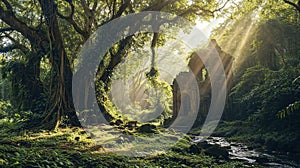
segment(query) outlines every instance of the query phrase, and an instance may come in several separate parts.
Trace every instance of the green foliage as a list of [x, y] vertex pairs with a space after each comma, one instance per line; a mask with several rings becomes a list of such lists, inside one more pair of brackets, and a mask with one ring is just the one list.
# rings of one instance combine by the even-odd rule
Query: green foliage
[[[241, 79], [239, 83], [234, 89], [232, 96], [242, 104], [239, 105], [243, 108], [243, 112], [248, 111], [248, 113], [243, 113], [244, 116], [253, 115], [251, 118], [261, 123], [273, 124], [275, 130], [281, 121], [276, 118], [277, 113], [284, 108], [287, 108], [280, 115], [284, 116], [287, 112], [291, 112], [291, 110], [296, 110], [294, 106], [288, 106], [292, 103], [296, 102], [300, 100], [300, 91], [299, 89], [300, 83], [294, 81], [298, 76], [300, 72], [300, 68], [286, 68], [279, 71], [272, 71], [262, 68], [253, 67], [248, 69]], [[296, 123], [296, 119], [292, 121]], [[285, 124], [281, 124], [280, 128]]]
[[[155, 118], [158, 120], [162, 120], [171, 116], [171, 111], [170, 106], [172, 99], [172, 93], [170, 85], [166, 82], [159, 79], [158, 70], [153, 76], [148, 76], [145, 70], [137, 71], [139, 72], [134, 71], [135, 64], [125, 62], [126, 65], [120, 64], [113, 76], [112, 87], [108, 89], [112, 92], [112, 97], [106, 97], [109, 99], [103, 104], [106, 104], [106, 108], [115, 116], [116, 114], [120, 115], [121, 114], [126, 118], [130, 120], [136, 120], [141, 122], [154, 120]], [[120, 70], [123, 70], [125, 74], [125, 77]], [[133, 71], [132, 74], [128, 72]]]
[[235, 4], [239, 7], [235, 9], [238, 11], [233, 10], [232, 17], [228, 17], [219, 27], [214, 30], [212, 38], [218, 39], [217, 40], [223, 50], [229, 53], [235, 57], [234, 70], [233, 70], [237, 78], [241, 77], [241, 76], [247, 68], [260, 64], [261, 65], [272, 70], [278, 70], [283, 67], [288, 65], [295, 66], [299, 65], [299, 42], [300, 34], [297, 14], [293, 8], [282, 1], [270, 1], [252, 0], [250, 1], [242, 1], [238, 4]]
[[33, 113], [29, 111], [22, 111], [15, 109], [15, 107], [8, 101], [0, 101], [0, 119], [4, 119], [9, 121], [18, 123], [18, 122], [22, 121], [26, 121], [30, 119], [36, 115], [31, 114]]
[[291, 104], [290, 104], [286, 107], [280, 111], [278, 112], [277, 116], [282, 119], [283, 118], [285, 118], [292, 113], [297, 112], [295, 111], [299, 110], [300, 105], [300, 101], [297, 101], [295, 102]]
[[9, 116], [8, 112], [9, 113], [11, 110], [12, 112], [12, 107], [10, 103], [8, 102], [0, 101], [0, 119], [2, 119]]
[[233, 90], [231, 94], [234, 94], [238, 96], [247, 96], [247, 94], [251, 89], [261, 85], [263, 83], [267, 73], [270, 73], [270, 70], [259, 65], [258, 65], [247, 69], [239, 82], [232, 90]]
[[299, 80], [300, 68], [299, 37], [300, 39], [299, 24], [299, 13], [291, 6], [282, 1], [254, 0], [236, 2], [236, 7], [230, 17], [214, 31], [213, 38], [217, 39], [222, 49], [235, 57], [234, 70], [234, 86], [230, 92], [228, 102], [228, 106], [225, 112], [226, 119], [232, 122], [225, 122], [220, 126], [218, 135], [224, 135], [232, 137], [239, 141], [246, 141], [258, 145], [265, 146], [271, 150], [283, 150], [299, 152], [300, 148], [299, 139], [299, 117], [300, 85]]
[[219, 125], [217, 129], [214, 133], [214, 136], [223, 136], [228, 137], [227, 140], [229, 141], [233, 141], [245, 143], [248, 146], [254, 148], [266, 149], [272, 151], [296, 152], [297, 153], [300, 149], [299, 136], [294, 132], [288, 131], [284, 129], [280, 131], [269, 131], [271, 130], [266, 131], [262, 126], [256, 123], [251, 121], [247, 121], [237, 120], [238, 121], [223, 122]]

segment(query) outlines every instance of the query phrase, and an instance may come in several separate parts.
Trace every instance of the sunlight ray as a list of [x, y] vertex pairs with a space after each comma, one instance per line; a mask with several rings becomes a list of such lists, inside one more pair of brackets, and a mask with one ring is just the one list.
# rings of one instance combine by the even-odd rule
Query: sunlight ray
[[254, 27], [254, 25], [252, 22], [248, 27], [241, 41], [234, 52], [234, 54], [233, 54], [236, 58], [240, 57], [240, 55], [244, 48], [246, 44], [249, 39], [249, 38]]

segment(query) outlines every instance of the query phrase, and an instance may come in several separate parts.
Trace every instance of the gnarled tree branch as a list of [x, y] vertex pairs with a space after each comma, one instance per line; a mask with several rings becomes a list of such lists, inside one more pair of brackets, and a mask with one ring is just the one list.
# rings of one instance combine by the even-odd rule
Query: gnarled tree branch
[[28, 39], [32, 42], [36, 43], [37, 42], [42, 41], [43, 36], [45, 35], [44, 33], [40, 33], [38, 32], [34, 29], [30, 27], [16, 17], [12, 11], [10, 11], [4, 10], [4, 8], [0, 6], [0, 19], [8, 25], [13, 29], [21, 33], [24, 37]]

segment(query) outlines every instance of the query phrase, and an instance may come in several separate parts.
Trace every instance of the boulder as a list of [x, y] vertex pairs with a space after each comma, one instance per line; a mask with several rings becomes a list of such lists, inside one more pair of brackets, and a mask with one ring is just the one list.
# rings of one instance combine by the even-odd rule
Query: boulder
[[204, 141], [200, 141], [202, 142], [199, 142], [196, 144], [198, 148], [205, 149], [212, 147], [213, 145], [207, 143], [209, 142]]
[[116, 125], [119, 126], [123, 124], [123, 121], [119, 119], [118, 118], [115, 122]]
[[138, 129], [138, 132], [143, 133], [155, 133], [156, 131], [156, 126], [152, 124], [147, 123], [149, 124], [145, 124], [141, 125]]
[[225, 148], [215, 145], [214, 145], [210, 147], [205, 150], [204, 153], [210, 156], [217, 158], [224, 159], [228, 159], [229, 157], [229, 153]]

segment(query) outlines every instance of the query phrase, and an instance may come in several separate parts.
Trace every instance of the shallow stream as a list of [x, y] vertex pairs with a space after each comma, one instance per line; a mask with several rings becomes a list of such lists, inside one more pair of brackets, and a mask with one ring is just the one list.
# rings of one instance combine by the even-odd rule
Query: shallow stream
[[206, 142], [211, 145], [216, 145], [220, 146], [224, 148], [228, 151], [229, 155], [229, 159], [234, 160], [246, 162], [247, 164], [254, 165], [260, 165], [268, 167], [277, 168], [300, 168], [300, 163], [293, 160], [286, 154], [282, 154], [278, 152], [271, 152], [265, 151], [258, 149], [253, 149], [241, 143], [233, 142], [229, 142], [223, 137], [210, 137], [205, 139], [202, 137], [196, 136], [193, 140], [195, 144], [196, 143], [202, 140]]

